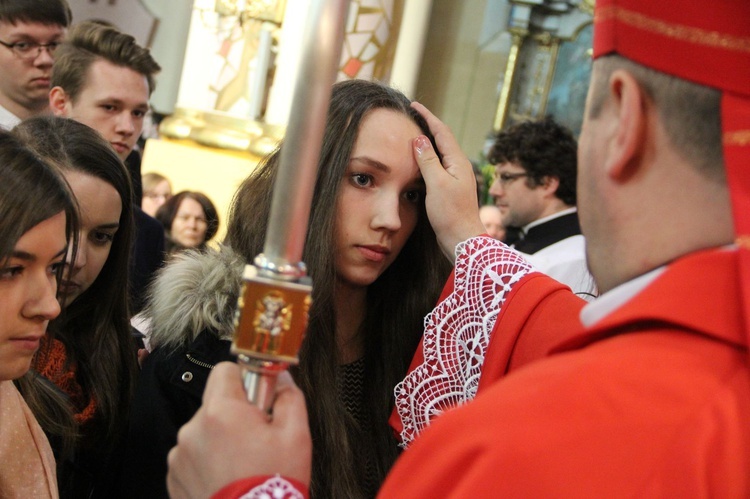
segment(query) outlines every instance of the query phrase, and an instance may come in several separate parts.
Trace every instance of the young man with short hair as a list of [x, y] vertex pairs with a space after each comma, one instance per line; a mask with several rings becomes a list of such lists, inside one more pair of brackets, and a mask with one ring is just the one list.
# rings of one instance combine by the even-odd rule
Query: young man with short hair
[[130, 172], [134, 193], [136, 232], [134, 263], [131, 275], [131, 294], [133, 311], [137, 312], [142, 307], [147, 284], [163, 261], [164, 238], [162, 226], [140, 209], [142, 195], [140, 165], [140, 153], [133, 150], [143, 128], [145, 116], [149, 109], [149, 98], [155, 87], [154, 75], [162, 69], [145, 48], [140, 46], [132, 36], [121, 32], [113, 27], [93, 22], [85, 22], [77, 25], [57, 51], [55, 63], [52, 72], [52, 88], [49, 92], [49, 101], [52, 112], [56, 115], [74, 119], [95, 129], [111, 144]]
[[132, 151], [142, 130], [144, 118], [149, 109], [149, 98], [155, 87], [154, 76], [161, 69], [147, 49], [138, 45], [133, 37], [114, 28], [91, 22], [85, 22], [76, 26], [58, 50], [52, 74], [52, 87], [49, 93], [49, 104], [54, 114], [74, 119], [95, 128], [111, 144], [121, 159], [125, 160]]

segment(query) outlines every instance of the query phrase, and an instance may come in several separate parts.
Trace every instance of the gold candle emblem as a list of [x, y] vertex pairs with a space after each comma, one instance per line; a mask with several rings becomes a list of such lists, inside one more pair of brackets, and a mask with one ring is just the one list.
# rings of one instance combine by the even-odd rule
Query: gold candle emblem
[[255, 267], [247, 265], [243, 279], [243, 286], [235, 324], [236, 330], [232, 346], [232, 352], [261, 360], [291, 364], [298, 364], [297, 354], [305, 333], [311, 301], [311, 286], [297, 282], [286, 282], [259, 276]]

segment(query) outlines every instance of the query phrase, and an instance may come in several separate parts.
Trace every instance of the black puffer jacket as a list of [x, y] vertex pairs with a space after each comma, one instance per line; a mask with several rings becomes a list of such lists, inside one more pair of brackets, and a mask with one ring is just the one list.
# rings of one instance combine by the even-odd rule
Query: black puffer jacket
[[152, 351], [144, 362], [131, 413], [124, 464], [117, 487], [121, 497], [156, 498], [168, 498], [166, 486], [167, 454], [176, 443], [177, 431], [199, 410], [202, 394], [211, 368], [218, 362], [234, 359], [229, 351], [233, 317], [241, 284], [241, 277], [244, 261], [227, 248], [220, 251], [189, 252], [178, 255], [160, 274], [151, 289], [151, 298], [145, 313], [151, 323], [150, 343]]

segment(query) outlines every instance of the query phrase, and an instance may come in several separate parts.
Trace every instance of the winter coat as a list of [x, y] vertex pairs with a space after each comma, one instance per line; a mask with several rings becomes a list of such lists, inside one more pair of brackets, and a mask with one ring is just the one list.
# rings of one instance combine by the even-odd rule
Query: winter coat
[[124, 466], [121, 473], [118, 487], [121, 497], [156, 498], [168, 497], [166, 486], [167, 454], [176, 443], [177, 432], [199, 409], [208, 374], [216, 363], [234, 359], [229, 350], [233, 330], [233, 318], [241, 285], [241, 278], [244, 261], [229, 248], [223, 247], [218, 251], [210, 250], [202, 252], [190, 251], [176, 255], [160, 273], [151, 288], [148, 305], [145, 312], [151, 323], [150, 342], [152, 351], [143, 364], [131, 413]]

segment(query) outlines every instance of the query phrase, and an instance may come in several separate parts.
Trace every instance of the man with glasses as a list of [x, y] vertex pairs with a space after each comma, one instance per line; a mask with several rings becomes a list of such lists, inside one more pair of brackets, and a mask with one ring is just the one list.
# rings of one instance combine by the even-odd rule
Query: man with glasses
[[0, 128], [10, 129], [24, 119], [49, 111], [48, 97], [53, 59], [53, 53], [64, 37], [71, 20], [70, 8], [65, 0], [0, 0]]
[[589, 301], [597, 295], [596, 285], [586, 266], [584, 237], [581, 233], [576, 206], [576, 163], [577, 145], [571, 132], [550, 118], [520, 123], [498, 134], [487, 158], [495, 167], [494, 179], [489, 191], [501, 212], [503, 225], [520, 231], [514, 245], [540, 271], [569, 286], [577, 294]]

